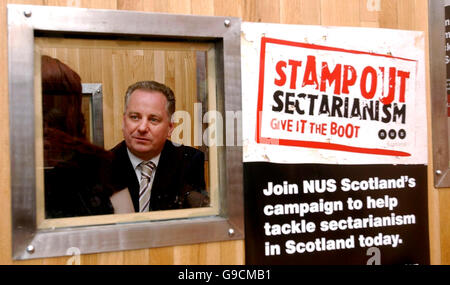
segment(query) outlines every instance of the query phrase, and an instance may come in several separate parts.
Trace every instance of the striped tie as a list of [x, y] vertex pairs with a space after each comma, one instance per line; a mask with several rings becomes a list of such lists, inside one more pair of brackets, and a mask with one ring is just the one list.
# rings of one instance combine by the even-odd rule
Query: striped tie
[[150, 185], [151, 177], [152, 173], [156, 166], [152, 161], [147, 161], [149, 162], [143, 162], [139, 165], [141, 172], [140, 188], [139, 195], [139, 208], [140, 212], [145, 212], [149, 211], [150, 197], [151, 192]]

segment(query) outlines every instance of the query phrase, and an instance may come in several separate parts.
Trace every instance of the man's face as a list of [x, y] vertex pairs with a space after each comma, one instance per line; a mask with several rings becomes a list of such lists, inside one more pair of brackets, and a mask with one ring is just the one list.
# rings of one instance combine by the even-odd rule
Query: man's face
[[167, 99], [160, 91], [138, 90], [133, 91], [128, 102], [127, 108], [123, 117], [123, 134], [127, 146], [132, 153], [143, 160], [148, 160], [159, 154], [162, 150], [166, 139], [169, 138], [173, 130], [173, 125], [166, 109]]

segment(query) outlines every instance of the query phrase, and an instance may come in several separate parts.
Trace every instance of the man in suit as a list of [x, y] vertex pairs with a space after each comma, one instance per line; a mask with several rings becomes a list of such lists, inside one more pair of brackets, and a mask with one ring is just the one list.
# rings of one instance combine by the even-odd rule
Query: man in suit
[[141, 212], [207, 206], [209, 201], [205, 191], [204, 166], [204, 153], [194, 148], [182, 145], [174, 145], [169, 139], [174, 127], [172, 120], [172, 116], [175, 111], [175, 98], [171, 89], [163, 84], [153, 81], [140, 81], [128, 87], [126, 94], [122, 128], [124, 140], [113, 148], [114, 157], [113, 164], [114, 174], [129, 191], [135, 212]]

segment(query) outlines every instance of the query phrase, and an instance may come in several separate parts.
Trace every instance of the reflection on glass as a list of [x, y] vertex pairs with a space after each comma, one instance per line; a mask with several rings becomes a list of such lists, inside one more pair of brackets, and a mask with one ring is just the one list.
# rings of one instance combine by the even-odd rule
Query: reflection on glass
[[[204, 153], [192, 147], [174, 144], [168, 139], [174, 127], [172, 117], [175, 106], [175, 100], [172, 90], [166, 86], [153, 81], [146, 81], [134, 84], [130, 89], [122, 111], [114, 116], [120, 116], [124, 140], [116, 144], [110, 152], [89, 142], [87, 134], [89, 121], [83, 116], [81, 78], [74, 70], [58, 59], [42, 55], [41, 67], [42, 75], [42, 106], [44, 130], [45, 200], [45, 215], [46, 219], [69, 217], [177, 209], [209, 206], [209, 199], [205, 183]], [[146, 172], [141, 162], [154, 162], [151, 172]]]
[[[205, 191], [204, 166], [204, 153], [191, 147], [182, 145], [175, 145], [167, 139], [171, 136], [174, 126], [172, 119], [175, 109], [175, 97], [173, 92], [169, 87], [154, 81], [140, 81], [130, 85], [126, 93], [122, 132], [123, 131], [124, 140], [115, 146], [112, 151], [115, 155], [114, 166], [115, 176], [123, 178], [122, 183], [128, 187], [134, 207], [136, 212], [145, 212], [149, 210], [162, 210], [195, 207], [206, 205], [205, 199], [201, 193]], [[151, 194], [151, 199], [147, 198]]]

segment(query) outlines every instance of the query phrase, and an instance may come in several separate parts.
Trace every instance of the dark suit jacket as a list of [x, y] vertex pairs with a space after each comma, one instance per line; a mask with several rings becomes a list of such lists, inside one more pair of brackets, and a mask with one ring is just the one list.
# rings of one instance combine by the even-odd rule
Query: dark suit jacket
[[[208, 198], [205, 194], [204, 163], [204, 153], [194, 148], [182, 145], [177, 147], [171, 142], [167, 140], [162, 151], [153, 182], [151, 193], [150, 210], [163, 210], [205, 206], [209, 203]], [[113, 165], [113, 170], [114, 174], [121, 182], [123, 186], [128, 187], [133, 203], [135, 211], [139, 212], [139, 182], [130, 160], [128, 156], [126, 144], [123, 140], [111, 150], [114, 154]]]

